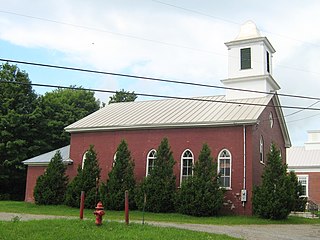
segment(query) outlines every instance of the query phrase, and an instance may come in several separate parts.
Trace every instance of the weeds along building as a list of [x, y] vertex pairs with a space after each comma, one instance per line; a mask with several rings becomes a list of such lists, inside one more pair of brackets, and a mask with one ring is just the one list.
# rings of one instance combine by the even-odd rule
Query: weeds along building
[[[227, 89], [224, 96], [197, 97], [190, 99], [175, 99], [118, 103], [113, 103], [66, 127], [66, 131], [71, 134], [70, 146], [63, 148], [65, 162], [68, 163], [67, 173], [71, 178], [76, 175], [77, 167], [82, 164], [83, 157], [89, 145], [93, 144], [98, 154], [99, 162], [102, 169], [102, 181], [106, 180], [108, 173], [112, 168], [117, 147], [122, 139], [126, 140], [135, 163], [135, 176], [138, 181], [147, 176], [154, 163], [156, 150], [163, 138], [167, 137], [176, 162], [174, 169], [176, 176], [176, 184], [178, 188], [182, 181], [192, 175], [192, 164], [197, 160], [203, 144], [207, 143], [211, 149], [213, 158], [217, 161], [218, 170], [221, 174], [221, 182], [226, 191], [224, 205], [224, 211], [231, 213], [248, 215], [252, 215], [252, 192], [253, 186], [259, 184], [266, 160], [266, 154], [269, 150], [272, 142], [277, 144], [285, 162], [286, 156], [286, 150], [291, 144], [278, 97], [276, 93], [280, 88], [272, 76], [272, 56], [275, 51], [268, 39], [261, 36], [254, 22], [248, 21], [241, 28], [239, 35], [232, 41], [225, 43], [228, 49], [228, 78], [221, 81]], [[43, 173], [54, 152], [24, 161], [28, 168], [27, 183], [25, 201], [33, 201], [33, 190], [37, 177]], [[248, 91], [238, 91], [233, 88], [250, 90]]]

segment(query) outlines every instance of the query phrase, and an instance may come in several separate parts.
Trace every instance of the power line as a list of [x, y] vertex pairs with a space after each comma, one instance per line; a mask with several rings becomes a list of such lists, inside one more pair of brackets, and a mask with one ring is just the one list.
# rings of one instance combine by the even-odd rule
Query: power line
[[[296, 114], [301, 112], [305, 110], [306, 109], [302, 109], [300, 110], [299, 110], [295, 112], [289, 114], [283, 117], [288, 117]], [[316, 101], [315, 103], [311, 104], [305, 108], [308, 109], [310, 107], [311, 107], [319, 103], [320, 101]]]
[[[190, 82], [186, 82], [182, 81], [159, 78], [150, 77], [134, 75], [120, 73], [101, 71], [86, 69], [73, 67], [69, 67], [56, 65], [47, 64], [31, 62], [0, 58], [0, 61], [20, 64], [31, 65], [41, 67], [53, 68], [58, 69], [76, 71], [91, 73], [98, 74], [108, 75], [122, 77], [139, 79], [143, 80], [163, 82], [167, 83], [180, 84], [201, 87], [215, 88], [217, 89], [232, 90], [246, 92], [265, 94], [271, 95], [275, 94], [272, 92], [268, 92], [252, 90], [236, 88], [232, 88], [228, 87], [213, 85]], [[320, 97], [314, 97], [298, 95], [279, 93], [277, 93], [278, 96], [287, 97], [299, 98], [303, 99], [314, 100], [320, 101]]]
[[[86, 26], [59, 21], [45, 18], [32, 16], [13, 12], [8, 11], [0, 10], [2, 13], [14, 15], [22, 17], [34, 19], [68, 26], [89, 30], [98, 32], [102, 32], [128, 38], [139, 40], [146, 41], [158, 44], [179, 48], [200, 52], [208, 54], [212, 54], [227, 57], [228, 55], [213, 51], [182, 45], [156, 40], [128, 34], [111, 31], [109, 30]], [[185, 8], [155, 0], [152, 1], [174, 7], [182, 9], [188, 11], [214, 18], [227, 22], [239, 25], [241, 24], [221, 18], [206, 14], [193, 10]], [[278, 67], [283, 68], [289, 69], [297, 71], [310, 73], [320, 75], [320, 73], [318, 72], [309, 71], [304, 69], [282, 65], [277, 65]], [[301, 40], [295, 40], [301, 42]], [[268, 33], [275, 34], [270, 32]], [[311, 44], [313, 43], [308, 43]]]
[[[246, 105], [250, 106], [267, 107], [285, 108], [292, 109], [302, 109], [306, 110], [306, 108], [304, 107], [292, 106], [280, 105], [276, 105], [270, 106], [266, 104], [252, 103], [243, 102], [239, 101], [238, 102], [234, 101], [215, 100], [198, 98], [184, 97], [173, 96], [165, 95], [161, 95], [144, 93], [140, 93], [134, 92], [138, 96], [149, 97], [164, 98], [168, 99], [189, 100], [193, 101], [210, 102], [227, 104]], [[25, 85], [41, 87], [58, 88], [64, 89], [79, 90], [84, 90], [96, 92], [111, 93], [115, 93], [118, 91], [111, 90], [95, 89], [78, 87], [55, 85], [48, 84], [32, 83], [27, 83], [8, 81], [0, 80], [0, 83], [5, 83], [14, 84]], [[320, 108], [308, 108], [308, 110], [319, 111], [320, 111]]]

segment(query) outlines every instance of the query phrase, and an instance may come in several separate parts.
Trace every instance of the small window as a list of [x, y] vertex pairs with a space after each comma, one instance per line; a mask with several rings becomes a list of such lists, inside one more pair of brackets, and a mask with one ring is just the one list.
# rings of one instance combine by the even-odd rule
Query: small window
[[272, 112], [270, 112], [269, 117], [270, 127], [273, 128], [274, 122], [273, 116]]
[[260, 154], [260, 162], [263, 163], [264, 163], [264, 143], [262, 135], [260, 138], [259, 150]]
[[301, 197], [308, 197], [308, 175], [297, 175], [298, 179], [298, 180], [300, 183], [302, 187], [302, 190]]
[[231, 161], [232, 161], [230, 152], [226, 149], [225, 149], [221, 151], [218, 158], [218, 171], [220, 174], [220, 183], [222, 187], [227, 188], [231, 188]]
[[86, 155], [88, 151], [86, 151], [83, 155], [81, 167], [81, 169], [84, 169], [84, 164], [86, 159]]
[[116, 151], [113, 158], [112, 166], [113, 168], [116, 162], [117, 157], [117, 153]]
[[241, 51], [240, 55], [241, 53], [241, 69], [250, 69], [251, 67], [251, 48], [244, 48], [239, 51]]
[[191, 176], [192, 176], [193, 172], [192, 170], [194, 161], [193, 153], [189, 150], [185, 150], [182, 155], [181, 160], [181, 178], [180, 183], [181, 183], [186, 179]]
[[270, 55], [268, 51], [266, 51], [266, 61], [267, 67], [266, 65], [267, 69], [267, 72], [270, 73]]
[[146, 172], [146, 176], [150, 175], [150, 174], [154, 168], [155, 166], [156, 155], [156, 151], [157, 150], [153, 149], [151, 150], [150, 150], [147, 156], [147, 163]]

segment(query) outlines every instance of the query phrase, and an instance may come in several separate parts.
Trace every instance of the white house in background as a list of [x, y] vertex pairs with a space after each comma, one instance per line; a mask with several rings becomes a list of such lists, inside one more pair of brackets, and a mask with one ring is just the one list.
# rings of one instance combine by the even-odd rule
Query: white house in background
[[308, 131], [308, 141], [302, 146], [287, 148], [287, 158], [288, 170], [296, 173], [299, 180], [303, 187], [303, 196], [308, 197], [309, 200], [320, 206], [320, 130], [314, 130], [312, 131]]

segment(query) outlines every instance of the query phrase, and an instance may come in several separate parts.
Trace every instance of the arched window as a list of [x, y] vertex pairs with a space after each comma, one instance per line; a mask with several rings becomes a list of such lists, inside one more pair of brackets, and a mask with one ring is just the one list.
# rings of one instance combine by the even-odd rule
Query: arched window
[[262, 135], [260, 138], [259, 149], [260, 156], [259, 159], [260, 157], [260, 162], [263, 163], [264, 163], [264, 143]]
[[86, 159], [86, 155], [88, 151], [87, 151], [83, 154], [81, 168], [83, 169], [84, 168], [84, 164]]
[[231, 168], [232, 160], [231, 153], [226, 148], [219, 153], [218, 160], [218, 171], [220, 174], [220, 183], [222, 187], [227, 188], [231, 188]]
[[270, 111], [269, 116], [270, 128], [273, 128], [274, 122], [272, 111], [271, 113]]
[[116, 163], [117, 153], [116, 151], [113, 158], [112, 167], [114, 167], [115, 163]]
[[190, 151], [192, 150], [187, 149], [182, 153], [181, 160], [181, 173], [180, 184], [186, 179], [190, 176], [192, 176], [193, 172], [192, 170], [194, 162], [194, 157], [192, 152]]
[[150, 175], [150, 174], [154, 168], [155, 164], [156, 156], [156, 151], [157, 150], [153, 149], [151, 150], [150, 150], [147, 156], [147, 161], [146, 172], [146, 176]]

